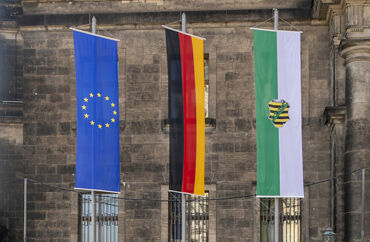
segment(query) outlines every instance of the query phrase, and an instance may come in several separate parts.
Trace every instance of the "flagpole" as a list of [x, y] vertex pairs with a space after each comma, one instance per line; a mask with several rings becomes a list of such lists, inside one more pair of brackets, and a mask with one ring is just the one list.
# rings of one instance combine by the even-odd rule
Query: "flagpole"
[[279, 17], [278, 9], [276, 8], [273, 9], [274, 13], [274, 30], [278, 30], [278, 17], [279, 19], [278, 15]]
[[[186, 224], [185, 226], [186, 218], [185, 220], [186, 213], [185, 208], [186, 210], [185, 199], [185, 194], [182, 193], [181, 195], [182, 201], [181, 199], [182, 206], [182, 210], [181, 208], [182, 214], [182, 231], [181, 229], [182, 234], [181, 239], [182, 237], [182, 242], [184, 242], [186, 241], [185, 237], [186, 233], [185, 234]], [[183, 12], [181, 16], [182, 32], [186, 32], [186, 14]]]
[[[275, 207], [275, 212], [274, 216], [275, 224], [275, 238], [274, 240], [275, 242], [279, 242], [279, 199], [277, 198], [275, 198], [275, 203], [274, 201]], [[278, 30], [278, 9], [276, 8], [273, 9], [274, 15], [274, 30]]]
[[24, 178], [24, 226], [23, 237], [23, 241], [26, 242], [27, 234], [27, 178]]
[[[92, 230], [92, 236], [91, 241], [94, 242], [95, 242], [96, 232], [96, 213], [95, 196], [95, 190], [92, 190], [91, 193], [92, 200], [91, 198], [92, 204], [92, 212], [91, 216]], [[96, 34], [96, 19], [94, 15], [92, 18], [92, 33], [95, 34]]]

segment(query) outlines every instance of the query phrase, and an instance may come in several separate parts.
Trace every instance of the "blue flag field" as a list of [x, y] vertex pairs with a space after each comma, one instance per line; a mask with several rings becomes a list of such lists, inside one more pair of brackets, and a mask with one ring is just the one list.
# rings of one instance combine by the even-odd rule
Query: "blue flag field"
[[77, 140], [75, 189], [120, 193], [119, 139], [119, 116], [118, 93], [118, 68], [117, 41], [112, 39], [102, 37], [85, 32], [74, 30], [73, 33], [75, 53], [76, 81], [77, 123]]

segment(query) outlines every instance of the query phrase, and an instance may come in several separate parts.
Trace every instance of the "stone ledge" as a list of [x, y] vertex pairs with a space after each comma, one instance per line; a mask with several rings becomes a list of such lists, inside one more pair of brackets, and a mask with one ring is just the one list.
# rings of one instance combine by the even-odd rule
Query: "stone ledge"
[[[210, 133], [216, 130], [216, 119], [212, 118], [206, 118], [205, 121], [205, 131], [206, 133]], [[162, 132], [169, 135], [170, 123], [169, 119], [164, 119], [163, 121], [162, 119], [161, 126]]]
[[12, 123], [14, 122], [19, 123], [17, 122], [22, 122], [23, 118], [23, 102], [21, 101], [2, 101], [0, 104], [0, 122], [8, 123]]
[[[141, 12], [125, 12], [124, 11], [117, 13], [97, 13], [93, 15], [97, 18], [97, 25], [103, 25], [118, 24], [116, 25], [139, 24], [157, 24], [161, 25], [179, 20], [179, 16], [178, 12], [162, 11], [164, 12], [149, 12], [145, 13]], [[261, 22], [271, 17], [271, 9], [258, 9], [256, 10], [241, 10], [219, 11], [192, 11], [186, 12], [187, 17], [187, 21], [189, 24], [198, 22], [217, 23], [221, 22], [250, 21]], [[62, 25], [69, 26], [87, 25], [90, 24], [90, 19], [92, 15], [85, 12], [79, 13], [65, 13], [53, 14], [49, 13], [28, 15], [24, 15], [20, 17], [18, 22], [20, 26], [58, 26]], [[295, 21], [310, 20], [309, 9], [282, 9], [278, 11], [280, 17], [288, 21]]]
[[140, 12], [144, 13], [155, 12], [176, 12], [177, 14], [182, 11], [202, 11], [206, 10], [217, 11], [245, 10], [258, 9], [268, 9], [270, 13], [274, 7], [279, 7], [279, 10], [288, 9], [305, 9], [310, 13], [311, 3], [312, 2], [304, 0], [290, 0], [280, 1], [275, 5], [268, 1], [253, 0], [247, 1], [240, 1], [236, 2], [216, 0], [200, 1], [185, 1], [171, 0], [140, 1], [119, 1], [115, 0], [109, 1], [76, 1], [72, 0], [66, 1], [44, 1], [28, 0], [26, 1], [22, 1], [23, 11], [25, 15], [50, 14], [65, 14], [88, 13], [94, 14], [99, 13], [129, 13]]

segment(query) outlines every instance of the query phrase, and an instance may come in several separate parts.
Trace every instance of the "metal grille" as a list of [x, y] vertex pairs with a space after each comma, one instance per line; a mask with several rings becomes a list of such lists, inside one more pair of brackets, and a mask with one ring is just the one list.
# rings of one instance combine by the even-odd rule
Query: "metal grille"
[[[197, 242], [209, 242], [209, 194], [210, 193], [206, 192], [205, 197], [201, 197], [192, 195], [184, 195], [186, 200], [185, 207], [185, 231], [186, 241]], [[169, 235], [168, 237], [170, 242], [177, 242], [181, 241], [182, 237], [182, 194], [169, 192], [169, 197]]]
[[[103, 194], [101, 195], [96, 195], [96, 209], [96, 225], [95, 234], [96, 242], [118, 242], [118, 194]], [[81, 198], [81, 242], [89, 242], [92, 237], [93, 230], [91, 220], [92, 209], [91, 194], [83, 194]]]
[[[297, 198], [284, 198], [279, 200], [279, 206], [280, 210], [279, 217], [279, 230], [280, 241], [287, 242], [301, 242], [301, 206], [302, 200]], [[261, 207], [260, 211], [261, 219], [261, 242], [274, 242], [274, 226], [275, 222], [274, 213], [274, 199], [261, 199]]]

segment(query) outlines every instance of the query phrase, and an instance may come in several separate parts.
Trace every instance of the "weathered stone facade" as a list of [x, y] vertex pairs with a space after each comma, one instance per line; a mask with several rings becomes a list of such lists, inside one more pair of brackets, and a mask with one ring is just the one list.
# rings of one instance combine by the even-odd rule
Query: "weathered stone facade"
[[[189, 32], [206, 38], [205, 53], [209, 53], [210, 107], [206, 130], [206, 183], [213, 197], [235, 196], [255, 193], [256, 179], [256, 141], [254, 87], [253, 42], [251, 27], [271, 17], [271, 3], [267, 1], [191, 1], [99, 1], [86, 3], [82, 1], [22, 1], [22, 5], [16, 1], [6, 7], [8, 11], [16, 10], [16, 14], [2, 19], [0, 37], [5, 31], [12, 32], [17, 49], [12, 55], [18, 60], [10, 82], [16, 94], [2, 99], [23, 101], [24, 105], [15, 104], [4, 106], [0, 123], [1, 158], [0, 163], [0, 178], [27, 178], [72, 189], [74, 185], [74, 177], [76, 142], [76, 108], [73, 42], [70, 26], [88, 30], [92, 13], [97, 17], [99, 34], [113, 36], [121, 40], [118, 45], [119, 65], [119, 90], [122, 197], [161, 199], [168, 182], [168, 131], [166, 126], [167, 112], [167, 67], [164, 31], [160, 25], [179, 20], [179, 11], [187, 11]], [[369, 154], [369, 86], [369, 30], [364, 27], [370, 25], [370, 3], [357, 1], [353, 10], [347, 2], [333, 4], [298, 0], [279, 1], [280, 16], [293, 24], [294, 28], [281, 21], [279, 28], [289, 30], [302, 29], [302, 104], [304, 177], [306, 184], [367, 166]], [[328, 225], [334, 226], [339, 241], [357, 241], [361, 238], [359, 217], [360, 183], [351, 183], [346, 186], [338, 181], [333, 190], [328, 182], [306, 187], [302, 220], [302, 241], [322, 241], [321, 234]], [[79, 199], [76, 193], [31, 184], [28, 189], [28, 212], [27, 241], [79, 241]], [[256, 197], [236, 200], [211, 201], [214, 212], [214, 230], [210, 232], [215, 241], [259, 241], [259, 203]], [[158, 201], [122, 201], [119, 208], [119, 227], [120, 241], [166, 241], [168, 235], [162, 227], [166, 218], [166, 207]], [[1, 183], [0, 214], [0, 224], [8, 229], [8, 241], [21, 241], [23, 228], [23, 181], [20, 179], [11, 184]], [[370, 228], [370, 215], [367, 209], [365, 228]], [[271, 28], [272, 22], [260, 26]], [[172, 27], [179, 28], [179, 23], [172, 23]], [[366, 186], [370, 185], [368, 175]], [[370, 234], [365, 234], [368, 242]]]
[[[329, 37], [331, 53], [331, 103], [327, 110], [327, 117], [331, 127], [332, 165], [332, 173], [338, 173], [349, 172], [368, 167], [370, 150], [369, 115], [364, 114], [370, 109], [370, 27], [370, 5], [368, 1], [334, 1], [325, 3], [320, 1], [314, 1], [313, 16], [318, 19], [326, 19], [329, 24]], [[370, 211], [368, 207], [370, 200], [367, 194], [365, 200], [364, 211], [362, 211], [361, 194], [361, 171], [344, 176], [344, 185], [336, 184], [336, 215], [331, 219], [338, 232], [339, 238], [345, 241], [369, 241], [368, 231], [370, 227]], [[369, 187], [370, 179], [368, 174], [365, 178], [365, 187]], [[363, 236], [361, 230], [365, 231]]]

